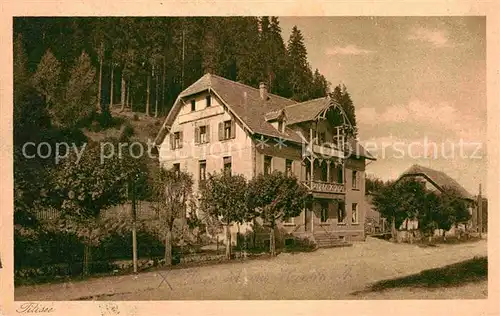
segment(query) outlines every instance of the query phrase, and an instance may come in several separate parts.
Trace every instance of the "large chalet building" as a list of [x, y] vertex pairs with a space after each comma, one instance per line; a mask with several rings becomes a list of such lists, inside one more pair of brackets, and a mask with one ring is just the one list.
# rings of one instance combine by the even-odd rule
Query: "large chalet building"
[[[166, 119], [156, 139], [159, 150], [160, 164], [166, 168], [174, 168], [193, 174], [195, 193], [201, 182], [207, 178], [208, 173], [225, 170], [234, 174], [241, 174], [249, 180], [260, 173], [269, 173], [276, 170], [295, 175], [313, 196], [313, 202], [298, 216], [280, 224], [279, 229], [291, 235], [320, 240], [338, 240], [343, 241], [364, 240], [365, 184], [365, 160], [374, 159], [349, 133], [352, 127], [340, 106], [328, 97], [321, 98], [300, 103], [269, 93], [264, 83], [258, 89], [211, 74], [206, 74], [182, 92], [178, 97]], [[235, 236], [238, 229], [248, 230], [253, 228], [251, 223], [230, 229]]]

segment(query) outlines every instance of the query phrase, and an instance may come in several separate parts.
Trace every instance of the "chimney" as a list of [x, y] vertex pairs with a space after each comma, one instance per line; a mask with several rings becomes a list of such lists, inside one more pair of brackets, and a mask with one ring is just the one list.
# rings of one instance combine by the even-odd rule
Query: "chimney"
[[265, 101], [268, 99], [268, 95], [267, 84], [264, 82], [260, 82], [259, 86], [260, 94], [261, 99]]

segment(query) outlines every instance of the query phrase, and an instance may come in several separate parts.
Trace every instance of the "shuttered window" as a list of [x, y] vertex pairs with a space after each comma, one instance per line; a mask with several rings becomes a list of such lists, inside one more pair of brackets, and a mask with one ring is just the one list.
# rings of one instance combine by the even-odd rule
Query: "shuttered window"
[[234, 139], [235, 137], [235, 129], [236, 129], [234, 120], [227, 120], [229, 121], [220, 122], [219, 124], [219, 128], [218, 132], [219, 136], [219, 140], [223, 140]]
[[204, 126], [199, 126], [195, 127], [195, 144], [202, 144], [207, 143], [211, 140], [209, 138], [210, 132], [209, 125], [202, 125]]
[[172, 150], [175, 149], [182, 148], [183, 138], [183, 133], [181, 132], [176, 132], [170, 135], [170, 146]]

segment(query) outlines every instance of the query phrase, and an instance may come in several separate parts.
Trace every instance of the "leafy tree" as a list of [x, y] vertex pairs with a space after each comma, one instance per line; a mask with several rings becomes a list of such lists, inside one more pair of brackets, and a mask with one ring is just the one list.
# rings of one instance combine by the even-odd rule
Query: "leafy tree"
[[229, 260], [231, 257], [231, 241], [230, 226], [234, 223], [243, 223], [246, 217], [247, 212], [246, 205], [246, 196], [247, 180], [241, 175], [232, 175], [226, 172], [210, 174], [205, 184], [201, 189], [200, 207], [203, 212], [212, 217], [219, 220], [226, 230], [226, 255]]
[[426, 193], [424, 185], [421, 183], [412, 179], [405, 179], [395, 183], [390, 183], [379, 191], [373, 198], [373, 204], [375, 208], [380, 214], [391, 222], [392, 226], [391, 230], [393, 239], [396, 239], [396, 231], [401, 225], [405, 219], [417, 219], [420, 210], [425, 209], [425, 201]]
[[181, 218], [185, 218], [186, 211], [192, 192], [193, 181], [191, 175], [184, 172], [177, 171], [174, 169], [167, 170], [162, 168], [158, 172], [158, 177], [154, 185], [154, 198], [157, 203], [157, 211], [159, 215], [159, 221], [161, 228], [165, 233], [165, 265], [172, 265], [172, 231], [174, 227], [174, 220]]
[[119, 205], [127, 199], [126, 184], [130, 176], [130, 170], [123, 167], [117, 154], [101, 162], [101, 154], [100, 145], [90, 142], [84, 149], [83, 155], [79, 161], [76, 155], [72, 154], [59, 165], [55, 170], [53, 182], [53, 186], [48, 195], [52, 206], [61, 211], [61, 228], [77, 233], [83, 239], [86, 246], [84, 257], [84, 273], [88, 275], [90, 258], [90, 247], [98, 244], [103, 234], [99, 229], [98, 220], [101, 211], [115, 205]]
[[250, 181], [248, 186], [247, 201], [249, 210], [253, 211], [255, 215], [261, 218], [266, 226], [270, 228], [270, 252], [273, 257], [276, 253], [275, 240], [275, 229], [278, 222], [297, 216], [302, 212], [304, 205], [309, 197], [307, 190], [299, 184], [297, 178], [293, 176], [286, 176], [283, 172], [275, 171], [268, 175], [261, 174]]
[[61, 83], [61, 64], [56, 58], [50, 50], [47, 50], [43, 56], [37, 68], [35, 73], [32, 78], [33, 85], [45, 99], [47, 106], [50, 107], [56, 102], [58, 98], [60, 93]]
[[440, 206], [437, 209], [436, 219], [435, 219], [437, 228], [442, 229], [443, 231], [443, 237], [445, 237], [445, 232], [451, 229], [454, 225], [467, 222], [471, 216], [469, 212], [467, 203], [460, 194], [454, 188], [445, 187], [439, 197]]
[[384, 181], [380, 179], [373, 176], [367, 176], [365, 179], [365, 190], [367, 194], [370, 193], [376, 193], [380, 191], [384, 186], [385, 185]]

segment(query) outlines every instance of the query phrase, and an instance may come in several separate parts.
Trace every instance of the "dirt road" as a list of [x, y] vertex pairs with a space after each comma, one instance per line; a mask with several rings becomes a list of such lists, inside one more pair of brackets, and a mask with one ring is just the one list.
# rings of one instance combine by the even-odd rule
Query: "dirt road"
[[[471, 243], [424, 248], [406, 244], [394, 244], [369, 237], [366, 242], [355, 243], [352, 247], [325, 249], [321, 249], [313, 253], [283, 254], [274, 259], [251, 261], [210, 266], [143, 273], [136, 276], [121, 276], [101, 278], [78, 282], [19, 287], [15, 291], [15, 300], [73, 300], [80, 299], [113, 300], [191, 300], [280, 299], [307, 299], [311, 300], [328, 299], [407, 299], [429, 298], [429, 290], [393, 290], [357, 296], [351, 294], [356, 291], [360, 291], [373, 282], [403, 276], [465, 260], [477, 256], [487, 255], [487, 244], [485, 240]], [[457, 288], [435, 291], [432, 298], [486, 298], [486, 282], [467, 286], [475, 287], [475, 291]]]

